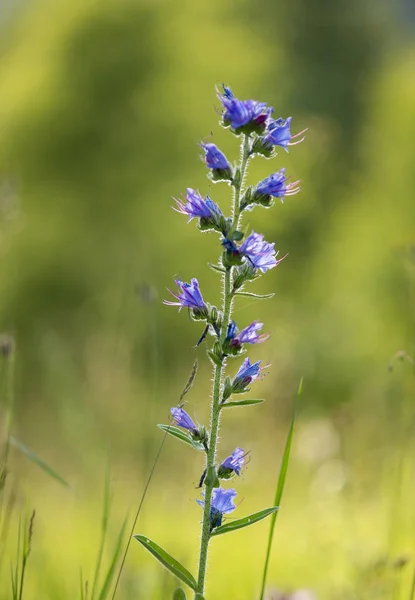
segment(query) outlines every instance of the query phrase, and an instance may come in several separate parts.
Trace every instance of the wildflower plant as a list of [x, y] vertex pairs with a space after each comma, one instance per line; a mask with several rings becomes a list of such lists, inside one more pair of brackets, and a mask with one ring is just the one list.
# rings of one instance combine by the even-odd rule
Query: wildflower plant
[[[213, 143], [201, 143], [209, 178], [214, 182], [225, 182], [232, 188], [232, 208], [230, 216], [225, 216], [219, 206], [208, 196], [204, 197], [196, 190], [189, 187], [183, 199], [176, 199], [174, 210], [187, 216], [188, 222], [198, 218], [198, 230], [215, 232], [219, 235], [220, 263], [210, 266], [222, 276], [223, 296], [222, 306], [216, 307], [206, 301], [195, 277], [188, 283], [176, 278], [177, 291], [170, 292], [174, 300], [164, 300], [164, 304], [187, 309], [191, 319], [204, 322], [204, 331], [196, 345], [207, 339], [214, 338], [207, 350], [213, 368], [213, 384], [210, 422], [208, 427], [195, 422], [181, 404], [171, 408], [171, 424], [158, 426], [164, 431], [205, 455], [205, 463], [199, 486], [203, 497], [196, 500], [203, 510], [198, 573], [197, 579], [175, 559], [144, 535], [135, 536], [160, 562], [193, 590], [195, 599], [204, 597], [206, 572], [209, 543], [213, 537], [245, 527], [276, 513], [278, 506], [273, 506], [239, 519], [225, 522], [226, 516], [236, 509], [234, 501], [237, 494], [236, 489], [224, 487], [227, 481], [238, 476], [245, 463], [246, 451], [240, 446], [224, 459], [218, 459], [218, 435], [220, 422], [224, 409], [237, 406], [242, 407], [261, 403], [261, 399], [239, 399], [260, 376], [263, 369], [260, 360], [252, 364], [249, 358], [241, 359], [250, 345], [265, 342], [270, 335], [262, 332], [264, 324], [256, 320], [240, 329], [232, 317], [233, 306], [236, 296], [252, 296], [258, 299], [268, 298], [274, 294], [263, 296], [244, 291], [244, 286], [279, 265], [286, 256], [279, 257], [274, 244], [265, 240], [263, 235], [252, 231], [246, 236], [241, 224], [244, 213], [258, 206], [270, 208], [278, 197], [283, 204], [285, 197], [300, 192], [300, 182], [286, 177], [285, 169], [274, 172], [254, 186], [244, 186], [248, 163], [256, 156], [273, 158], [278, 148], [288, 150], [289, 146], [304, 141], [303, 132], [291, 135], [291, 118], [272, 119], [273, 108], [255, 100], [238, 100], [229, 87], [223, 86], [217, 93], [222, 106], [221, 125], [241, 139], [241, 152], [239, 165], [232, 165], [222, 151]], [[233, 358], [238, 365], [230, 368], [233, 377], [224, 373]], [[186, 597], [181, 589], [179, 597]]]

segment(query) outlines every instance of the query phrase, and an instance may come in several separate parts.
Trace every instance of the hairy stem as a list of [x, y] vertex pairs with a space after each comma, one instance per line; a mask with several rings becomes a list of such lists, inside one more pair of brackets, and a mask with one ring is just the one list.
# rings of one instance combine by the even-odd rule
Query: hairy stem
[[[215, 467], [215, 462], [220, 419], [220, 401], [223, 382], [223, 373], [226, 362], [225, 357], [214, 369], [213, 395], [211, 413], [209, 447], [206, 462], [206, 474]], [[210, 538], [210, 522], [211, 500], [215, 483], [211, 478], [207, 478], [205, 482], [204, 507], [198, 577], [197, 593], [203, 594], [204, 590], [209, 542]], [[226, 268], [223, 278], [224, 293], [223, 300], [223, 321], [219, 339], [221, 346], [225, 340], [228, 326], [231, 319], [233, 298], [232, 292], [233, 279], [232, 268]], [[233, 228], [238, 229], [241, 213], [239, 209], [241, 190], [249, 157], [249, 136], [245, 135], [241, 147], [241, 177], [240, 182], [235, 188], [232, 211], [233, 219]]]

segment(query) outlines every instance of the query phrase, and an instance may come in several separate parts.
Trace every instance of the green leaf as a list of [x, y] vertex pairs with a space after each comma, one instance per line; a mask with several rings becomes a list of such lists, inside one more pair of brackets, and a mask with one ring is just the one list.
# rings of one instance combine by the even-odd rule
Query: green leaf
[[216, 488], [220, 487], [220, 483], [217, 474], [215, 466], [210, 466], [208, 467], [205, 479], [205, 485], [211, 487]]
[[225, 524], [213, 530], [210, 536], [216, 536], [249, 526], [267, 517], [272, 514], [277, 512], [279, 508], [278, 506], [274, 506], [252, 514], [245, 517]]
[[145, 536], [137, 534], [133, 537], [144, 546], [159, 562], [177, 577], [195, 591], [196, 591], [197, 587], [196, 581], [190, 572], [186, 569], [175, 559], [155, 543]]
[[236, 230], [235, 230], [232, 235], [233, 240], [236, 241], [240, 241], [243, 239], [244, 235], [244, 233], [240, 231]]
[[[279, 474], [274, 502], [276, 505], [280, 505], [284, 489], [286, 476], [287, 474], [293, 436], [296, 415], [294, 414], [287, 438]], [[277, 514], [276, 512], [272, 517], [271, 521], [264, 567], [261, 586], [260, 600], [263, 600], [265, 592], [265, 588], [269, 562], [273, 538]], [[303, 378], [301, 378], [298, 389], [297, 398], [301, 396], [303, 389]]]
[[222, 361], [214, 352], [209, 350], [209, 351], [206, 352], [215, 365], [220, 366], [222, 366]]
[[249, 292], [237, 291], [233, 293], [236, 297], [236, 295], [241, 296], [251, 297], [259, 300], [262, 299], [269, 299], [275, 296], [275, 293], [266, 294], [262, 295]]
[[186, 595], [183, 589], [181, 588], [177, 588], [179, 589], [176, 589], [173, 595], [173, 600], [186, 600]]
[[205, 596], [203, 596], [199, 593], [198, 592], [195, 596], [195, 600], [205, 600], [204, 597]]
[[185, 443], [191, 446], [195, 449], [199, 451], [206, 451], [202, 443], [194, 440], [187, 434], [179, 428], [175, 426], [170, 425], [158, 424], [157, 426], [163, 431]]
[[220, 273], [226, 273], [226, 270], [223, 268], [217, 265], [211, 264], [213, 263], [208, 263], [208, 266], [215, 271], [216, 271]]
[[41, 459], [29, 448], [20, 442], [14, 437], [10, 436], [9, 441], [10, 445], [17, 449], [23, 454], [32, 462], [35, 464], [51, 477], [64, 486], [70, 488], [70, 485], [58, 474]]
[[264, 399], [243, 399], [245, 400], [240, 400], [228, 402], [226, 402], [220, 405], [221, 408], [229, 408], [241, 406], [246, 406], [255, 405], [264, 402]]

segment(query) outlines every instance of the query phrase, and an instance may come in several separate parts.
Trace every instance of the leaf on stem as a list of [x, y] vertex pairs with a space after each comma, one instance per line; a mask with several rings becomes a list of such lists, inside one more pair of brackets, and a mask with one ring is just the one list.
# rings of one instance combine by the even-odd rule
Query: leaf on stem
[[264, 294], [262, 295], [249, 292], [237, 291], [236, 291], [232, 293], [235, 297], [236, 295], [240, 296], [251, 297], [260, 300], [269, 299], [275, 296], [275, 293]]
[[220, 273], [226, 273], [226, 270], [223, 268], [217, 265], [211, 264], [213, 263], [208, 263], [208, 265], [211, 269]]
[[175, 559], [159, 546], [155, 543], [145, 536], [138, 534], [133, 537], [144, 546], [161, 564], [187, 585], [196, 592], [197, 584], [192, 574]]
[[220, 405], [220, 408], [229, 408], [241, 406], [249, 406], [258, 404], [264, 402], [264, 399], [244, 399], [242, 400], [241, 400], [226, 402]]
[[176, 589], [173, 595], [173, 600], [186, 600], [186, 595], [183, 589], [181, 588], [177, 588], [179, 589]]
[[215, 536], [219, 535], [240, 529], [251, 525], [258, 522], [272, 514], [277, 512], [279, 508], [278, 506], [273, 506], [243, 518], [225, 524], [217, 528], [212, 531], [211, 536]]
[[163, 431], [168, 434], [191, 446], [195, 449], [199, 451], [206, 451], [202, 443], [194, 440], [187, 434], [179, 428], [175, 426], [170, 425], [158, 424], [157, 426]]

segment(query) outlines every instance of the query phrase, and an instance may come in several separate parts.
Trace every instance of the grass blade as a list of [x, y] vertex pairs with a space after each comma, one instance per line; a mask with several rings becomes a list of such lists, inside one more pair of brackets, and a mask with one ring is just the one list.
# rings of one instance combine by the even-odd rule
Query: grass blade
[[85, 600], [84, 589], [84, 585], [83, 576], [82, 567], [80, 567], [80, 600]]
[[111, 500], [110, 487], [110, 468], [107, 466], [105, 481], [103, 511], [101, 523], [101, 538], [95, 569], [91, 593], [91, 600], [94, 600], [95, 592], [97, 588], [100, 572], [104, 548], [108, 527]]
[[[275, 507], [280, 505], [284, 489], [285, 481], [287, 473], [290, 455], [295, 422], [296, 416], [295, 411], [294, 414], [287, 438], [284, 452], [281, 466], [279, 474], [274, 502]], [[276, 520], [278, 512], [275, 512], [272, 516], [270, 526], [264, 567], [261, 585], [260, 600], [263, 600], [264, 596], [267, 575], [272, 544]], [[297, 395], [297, 399], [301, 396], [303, 387], [303, 380], [301, 377]]]
[[186, 600], [186, 595], [183, 589], [181, 588], [177, 588], [179, 589], [176, 589], [173, 595], [173, 600]]
[[415, 600], [415, 568], [414, 568], [412, 580], [411, 589], [410, 593], [409, 600]]
[[193, 590], [196, 591], [197, 587], [197, 583], [193, 576], [185, 567], [154, 542], [145, 536], [137, 534], [133, 537], [144, 546], [159, 562]]
[[240, 529], [251, 525], [258, 522], [267, 517], [277, 512], [279, 507], [275, 506], [252, 514], [245, 517], [225, 524], [217, 528], [212, 531], [211, 536], [215, 536], [219, 535]]
[[58, 474], [41, 459], [29, 448], [15, 438], [10, 436], [9, 440], [9, 444], [18, 450], [28, 458], [29, 460], [35, 464], [51, 477], [64, 486], [70, 488], [69, 484]]
[[116, 545], [113, 556], [104, 581], [101, 591], [99, 595], [98, 600], [105, 600], [108, 594], [115, 571], [116, 565], [121, 552], [122, 542], [126, 527], [127, 523], [127, 517], [123, 523], [118, 536]]

